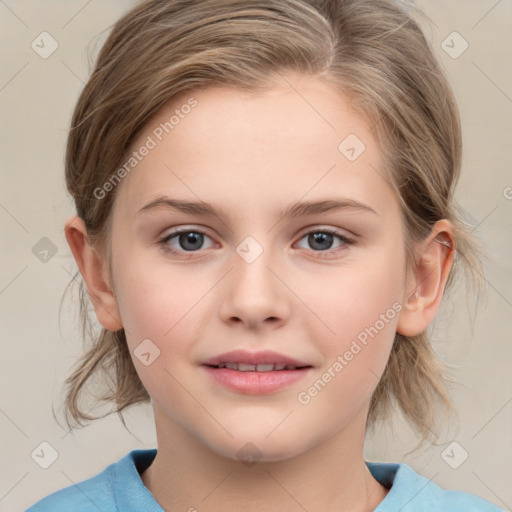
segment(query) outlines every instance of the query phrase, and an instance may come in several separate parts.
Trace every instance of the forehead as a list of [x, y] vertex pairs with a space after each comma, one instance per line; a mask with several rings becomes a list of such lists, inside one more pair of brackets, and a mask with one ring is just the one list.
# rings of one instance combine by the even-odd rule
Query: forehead
[[348, 99], [330, 84], [316, 79], [289, 76], [263, 92], [245, 92], [234, 88], [218, 87], [184, 92], [174, 98], [151, 119], [130, 150], [136, 151], [146, 144], [152, 147], [118, 186], [116, 202], [129, 213], [140, 208], [157, 194], [175, 194], [185, 197], [225, 203], [227, 198], [239, 205], [255, 205], [262, 198], [289, 201], [290, 197], [298, 199], [307, 194], [307, 199], [330, 192], [348, 192], [364, 201], [376, 201], [382, 205], [393, 192], [385, 177], [378, 145], [365, 119], [354, 111]]

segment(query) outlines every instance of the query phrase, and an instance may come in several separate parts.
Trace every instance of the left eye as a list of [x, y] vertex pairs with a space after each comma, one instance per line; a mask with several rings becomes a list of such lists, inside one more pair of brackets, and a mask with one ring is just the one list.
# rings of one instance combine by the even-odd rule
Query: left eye
[[329, 250], [333, 248], [332, 245], [335, 238], [338, 238], [341, 242], [337, 247], [344, 245], [348, 245], [354, 242], [346, 237], [334, 231], [325, 229], [323, 230], [311, 231], [301, 238], [299, 242], [305, 240], [315, 252], [324, 252]]
[[[208, 248], [203, 246], [206, 238], [211, 241], [210, 247], [213, 246], [213, 242], [209, 236], [203, 231], [196, 229], [194, 230], [186, 229], [173, 232], [165, 236], [160, 242], [160, 244], [164, 251], [172, 253], [187, 253], [196, 252], [201, 249]], [[303, 239], [309, 244], [311, 249], [315, 252], [326, 252], [333, 249], [334, 240], [337, 238], [340, 242], [337, 247], [349, 245], [354, 243], [352, 240], [334, 231], [326, 229], [307, 232], [298, 242], [299, 244]], [[300, 247], [307, 249], [309, 247]]]

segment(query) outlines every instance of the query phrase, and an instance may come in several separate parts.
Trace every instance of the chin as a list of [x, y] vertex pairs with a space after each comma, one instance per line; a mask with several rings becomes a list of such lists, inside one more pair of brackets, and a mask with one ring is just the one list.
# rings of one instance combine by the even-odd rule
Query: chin
[[274, 440], [267, 437], [268, 432], [263, 433], [261, 432], [255, 433], [254, 431], [245, 435], [237, 435], [235, 438], [225, 439], [225, 443], [220, 444], [212, 443], [208, 443], [208, 447], [213, 451], [219, 455], [226, 458], [244, 463], [249, 467], [261, 462], [278, 462], [288, 460], [302, 454], [307, 450], [307, 446], [299, 441], [295, 442], [286, 435], [275, 435]]

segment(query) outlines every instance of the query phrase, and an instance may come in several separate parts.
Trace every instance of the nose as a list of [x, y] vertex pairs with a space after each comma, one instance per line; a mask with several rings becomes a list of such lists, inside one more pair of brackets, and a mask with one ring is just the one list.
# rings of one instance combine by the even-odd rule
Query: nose
[[285, 324], [290, 316], [290, 291], [282, 281], [286, 281], [283, 275], [282, 267], [272, 260], [272, 251], [265, 249], [255, 260], [250, 262], [245, 260], [236, 253], [233, 256], [233, 268], [226, 277], [222, 291], [220, 310], [220, 315], [223, 321], [232, 324], [239, 324], [253, 330], [265, 328], [275, 329]]

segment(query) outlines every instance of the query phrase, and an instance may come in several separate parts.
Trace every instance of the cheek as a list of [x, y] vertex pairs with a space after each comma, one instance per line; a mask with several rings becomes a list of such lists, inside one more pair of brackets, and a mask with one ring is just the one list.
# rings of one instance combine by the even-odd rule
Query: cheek
[[190, 318], [195, 317], [202, 309], [201, 298], [205, 296], [212, 285], [205, 276], [179, 265], [168, 264], [161, 255], [158, 262], [150, 261], [144, 257], [119, 260], [118, 270], [116, 274], [116, 297], [123, 322], [127, 331], [132, 334], [132, 338], [149, 338], [153, 337], [165, 343], [166, 338], [175, 337], [177, 332], [181, 332], [192, 325], [198, 325], [195, 321], [191, 323]]
[[322, 323], [310, 318], [308, 322], [311, 339], [316, 339], [324, 358], [323, 374], [326, 381], [337, 384], [327, 384], [331, 390], [326, 395], [340, 403], [361, 403], [369, 398], [378, 383], [387, 362], [395, 336], [397, 322], [402, 307], [401, 300], [403, 291], [404, 269], [404, 260], [389, 250], [374, 251], [370, 257], [366, 257], [340, 270], [336, 276], [327, 275], [320, 280], [315, 280], [315, 288], [311, 287], [308, 295], [304, 300], [321, 317]]
[[397, 306], [392, 307], [401, 300], [403, 293], [403, 285], [405, 277], [404, 261], [387, 248], [379, 250], [358, 253], [343, 265], [318, 274], [312, 275], [304, 270], [295, 282], [295, 289], [303, 302], [315, 315], [310, 314], [306, 316], [310, 328], [314, 327], [317, 339], [321, 335], [326, 341], [333, 340], [327, 346], [335, 346], [339, 343], [354, 338], [367, 327], [371, 326], [390, 310], [388, 316], [391, 320], [384, 330], [391, 330], [396, 324], [397, 319], [395, 314]]
[[[208, 315], [205, 309], [206, 301], [200, 300], [213, 285], [204, 279], [200, 280], [191, 273], [188, 279], [188, 274], [177, 268], [172, 269], [168, 266], [145, 265], [127, 261], [117, 275], [118, 286], [116, 292], [120, 313], [124, 323], [127, 342], [134, 366], [144, 386], [154, 401], [158, 403], [165, 402], [166, 397], [173, 396], [173, 411], [181, 411], [185, 415], [200, 412], [194, 410], [194, 405], [183, 391], [183, 382], [189, 391], [195, 394], [194, 387], [188, 381], [187, 371], [190, 367], [186, 363], [188, 359], [193, 363], [190, 356], [190, 346]], [[179, 413], [175, 419], [179, 423]]]

